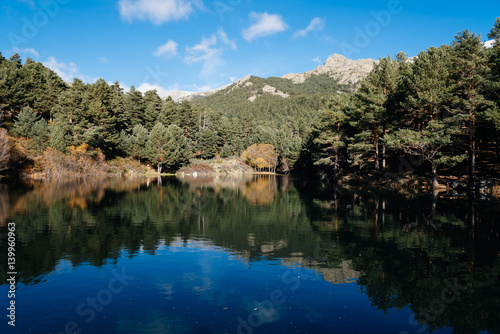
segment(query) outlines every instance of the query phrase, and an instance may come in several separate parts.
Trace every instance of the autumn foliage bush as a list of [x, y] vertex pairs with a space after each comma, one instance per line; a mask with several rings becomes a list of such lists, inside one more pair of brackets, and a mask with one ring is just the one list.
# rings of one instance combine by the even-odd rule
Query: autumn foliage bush
[[0, 129], [0, 172], [8, 168], [8, 164], [10, 159], [12, 144], [12, 142], [5, 129]]
[[43, 153], [41, 160], [41, 164], [44, 171], [47, 175], [54, 177], [77, 176], [81, 176], [107, 174], [109, 170], [109, 167], [105, 160], [104, 154], [99, 150], [88, 150], [88, 144], [83, 144], [77, 147], [71, 146], [68, 148], [69, 154], [64, 154], [49, 147]]
[[18, 138], [13, 138], [8, 135], [6, 129], [0, 129], [0, 177], [16, 177], [25, 170], [32, 168], [33, 161], [27, 153], [26, 145], [24, 145], [26, 141]]
[[275, 147], [270, 144], [253, 144], [245, 150], [242, 154], [242, 158], [247, 162], [253, 167], [254, 167], [259, 171], [266, 170], [275, 172], [278, 160], [278, 156], [275, 152]]
[[213, 173], [216, 171], [215, 170], [212, 165], [211, 165], [207, 163], [196, 163], [198, 164], [193, 164], [189, 166], [181, 168], [179, 171], [181, 173], [191, 174], [195, 172], [199, 174], [208, 174]]

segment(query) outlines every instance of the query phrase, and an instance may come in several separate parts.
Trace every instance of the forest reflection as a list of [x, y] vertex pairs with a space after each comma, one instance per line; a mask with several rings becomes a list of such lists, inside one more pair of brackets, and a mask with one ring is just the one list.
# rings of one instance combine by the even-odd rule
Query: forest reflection
[[[376, 191], [334, 188], [314, 181], [283, 176], [195, 177], [185, 175], [160, 179], [91, 179], [75, 182], [51, 182], [26, 184], [25, 188], [0, 186], [0, 252], [6, 253], [6, 222], [16, 221], [18, 243], [17, 262], [20, 281], [25, 284], [35, 284], [54, 271], [61, 260], [69, 260], [74, 267], [84, 263], [99, 266], [114, 262], [121, 256], [133, 257], [140, 252], [155, 254], [158, 247], [180, 241], [201, 240], [226, 250], [249, 262], [269, 259], [287, 265], [302, 266], [316, 270], [327, 281], [336, 284], [354, 279], [378, 310], [410, 307], [415, 314], [415, 333], [424, 325], [430, 331], [444, 326], [458, 328], [460, 332], [496, 331], [500, 328], [500, 211], [496, 203], [479, 203], [473, 200], [450, 200], [431, 196], [411, 197], [394, 193], [382, 194]], [[448, 282], [466, 288], [455, 296], [445, 294], [446, 300], [454, 299], [436, 312], [428, 311], [441, 299]], [[1, 265], [0, 277], [3, 283], [6, 279], [6, 265]]]
[[181, 176], [178, 177], [181, 181], [187, 183], [193, 189], [200, 189], [206, 187], [210, 187], [217, 193], [222, 189], [237, 191], [241, 193], [242, 195], [249, 203], [261, 205], [271, 204], [273, 202], [278, 191], [278, 185], [277, 178], [281, 179], [280, 180], [281, 187], [280, 191], [286, 192], [288, 189], [288, 183], [289, 177], [284, 177], [273, 175], [255, 175], [241, 174], [243, 175], [227, 176], [197, 176], [195, 177], [191, 175]]

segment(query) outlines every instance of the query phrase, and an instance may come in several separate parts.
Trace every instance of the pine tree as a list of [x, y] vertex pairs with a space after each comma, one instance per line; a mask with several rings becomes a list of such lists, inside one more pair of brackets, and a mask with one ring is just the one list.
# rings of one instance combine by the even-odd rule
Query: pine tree
[[163, 123], [164, 125], [179, 124], [175, 122], [177, 117], [176, 112], [178, 108], [178, 104], [169, 96], [165, 101], [162, 106], [161, 110], [158, 116], [157, 121]]
[[174, 171], [185, 165], [189, 162], [189, 158], [191, 154], [190, 146], [188, 140], [185, 138], [183, 130], [179, 127], [173, 124], [166, 129], [166, 143], [164, 147], [165, 164], [169, 170]]
[[51, 118], [53, 121], [52, 125], [55, 126], [60, 127], [64, 134], [65, 148], [68, 146], [78, 146], [84, 143], [90, 144], [87, 133], [93, 126], [93, 124], [89, 122], [85, 114], [87, 111], [85, 104], [84, 98], [86, 94], [86, 88], [82, 81], [78, 79], [74, 79], [71, 88], [63, 92], [59, 95], [58, 102], [51, 111]]
[[124, 101], [125, 99], [125, 95], [118, 81], [116, 81], [110, 87], [112, 91], [112, 97], [110, 103], [111, 110], [115, 120], [115, 129], [117, 133], [123, 130], [130, 131], [130, 128], [128, 127], [129, 121], [127, 118], [128, 116], [125, 109], [125, 105]]
[[452, 143], [452, 137], [457, 131], [444, 121], [432, 120], [427, 123], [425, 128], [420, 130], [402, 129], [387, 135], [384, 140], [388, 148], [402, 149], [405, 153], [421, 157], [424, 161], [428, 161], [431, 165], [432, 177], [432, 185], [435, 190], [439, 186], [437, 168], [442, 165], [451, 166], [461, 161], [466, 157], [463, 155], [451, 155], [443, 154], [443, 150]]
[[494, 25], [488, 34], [488, 38], [496, 40], [498, 45], [498, 40], [500, 40], [500, 17], [497, 17], [495, 21]]
[[448, 108], [450, 96], [450, 80], [451, 60], [450, 49], [447, 45], [439, 48], [431, 48], [425, 52], [421, 52], [415, 60], [412, 69], [404, 103], [405, 115], [402, 115], [404, 125], [418, 131], [424, 129], [430, 121], [444, 117], [443, 115]]
[[98, 79], [96, 82], [88, 86], [84, 98], [84, 103], [86, 107], [84, 113], [89, 123], [91, 132], [87, 132], [92, 135], [91, 140], [87, 143], [94, 147], [98, 147], [102, 149], [103, 153], [107, 156], [113, 156], [117, 153], [116, 149], [119, 141], [119, 132], [116, 126], [117, 118], [112, 108], [112, 104], [114, 96], [114, 90], [102, 79]]
[[214, 157], [216, 155], [217, 151], [217, 134], [218, 133], [214, 132], [210, 127], [202, 131], [201, 140], [202, 158], [205, 159], [210, 159]]
[[25, 100], [25, 92], [22, 84], [21, 67], [21, 61], [19, 55], [15, 54], [8, 60], [4, 60], [0, 65], [0, 124], [11, 120], [25, 105], [24, 98]]
[[22, 137], [31, 138], [33, 126], [39, 120], [39, 116], [33, 110], [31, 107], [25, 107], [19, 114], [13, 126], [12, 130], [15, 135]]
[[495, 107], [485, 110], [485, 118], [490, 125], [496, 132], [500, 134], [500, 17], [496, 19], [495, 24], [488, 35], [488, 37], [494, 39], [495, 43], [489, 53], [489, 57], [488, 61], [491, 72], [487, 79], [486, 84], [487, 92], [489, 99], [495, 103]]
[[14, 65], [16, 69], [21, 69], [22, 67], [22, 61], [20, 55], [16, 52], [9, 58], [10, 62]]
[[54, 149], [60, 152], [66, 152], [68, 146], [69, 146], [67, 141], [66, 140], [66, 133], [65, 129], [61, 126], [56, 124], [51, 125], [50, 134], [49, 146]]
[[[374, 159], [374, 168], [377, 172], [380, 168], [380, 146], [381, 142], [380, 138], [385, 135], [387, 128], [388, 111], [387, 108], [389, 95], [395, 90], [397, 81], [397, 68], [395, 63], [388, 57], [380, 60], [380, 64], [376, 64], [372, 72], [362, 81], [361, 86], [356, 94], [357, 106], [352, 114], [352, 120], [351, 125], [360, 130], [355, 136], [354, 143], [349, 146], [353, 150], [364, 154], [369, 153]], [[382, 154], [382, 161], [386, 158]]]
[[345, 95], [341, 95], [331, 101], [328, 109], [324, 110], [320, 117], [320, 121], [317, 125], [317, 130], [313, 133], [314, 139], [314, 144], [317, 145], [319, 153], [314, 162], [315, 165], [320, 165], [333, 166], [333, 177], [336, 178], [339, 170], [339, 151], [346, 146], [346, 136], [343, 128], [347, 125], [347, 117], [344, 111], [347, 107], [349, 101]]
[[30, 136], [34, 143], [37, 150], [42, 151], [44, 150], [48, 142], [48, 137], [50, 133], [50, 130], [47, 121], [43, 119], [41, 119], [34, 123]]
[[468, 138], [469, 172], [469, 180], [468, 187], [471, 189], [475, 188], [476, 158], [477, 145], [476, 138], [476, 129], [479, 123], [484, 121], [484, 111], [491, 107], [483, 94], [483, 83], [488, 71], [486, 54], [483, 49], [480, 37], [466, 30], [456, 35], [452, 45], [452, 59], [454, 71], [452, 77], [452, 90], [453, 94], [452, 107], [456, 122], [459, 127], [464, 128], [463, 132]]
[[184, 131], [186, 138], [192, 142], [196, 141], [195, 140], [196, 134], [199, 130], [198, 125], [196, 114], [192, 107], [190, 103], [184, 100], [178, 107], [176, 111], [177, 115], [176, 116], [176, 121], [171, 123], [178, 125]]
[[134, 127], [130, 136], [129, 149], [128, 153], [130, 157], [134, 157], [140, 160], [140, 159], [145, 157], [145, 153], [144, 149], [148, 140], [148, 130], [142, 125], [139, 124]]
[[224, 114], [220, 114], [212, 123], [212, 127], [214, 130], [218, 135], [218, 141], [217, 145], [218, 147], [222, 147], [227, 143], [229, 143], [231, 138], [232, 126], [231, 122], [228, 117]]
[[25, 63], [19, 71], [20, 77], [20, 84], [22, 85], [24, 93], [24, 103], [32, 106], [35, 112], [47, 119], [49, 119], [51, 110], [57, 102], [58, 96], [66, 89], [66, 85], [55, 72], [44, 66], [42, 63], [36, 62], [28, 58]]
[[122, 157], [123, 156], [131, 156], [132, 149], [131, 136], [124, 130], [123, 129], [120, 133], [118, 148], [121, 152]]
[[132, 85], [130, 90], [125, 96], [124, 100], [124, 104], [125, 114], [127, 115], [126, 120], [126, 128], [132, 128], [138, 124], [144, 124], [144, 114], [145, 108], [144, 103], [143, 96], [141, 92], [136, 90]]
[[222, 158], [228, 158], [232, 153], [232, 149], [230, 144], [226, 143], [225, 143], [221, 150], [220, 154]]
[[154, 127], [162, 110], [162, 104], [163, 104], [161, 99], [158, 95], [156, 89], [151, 91], [147, 91], [144, 95], [145, 112], [144, 115], [144, 124], [147, 129], [150, 130]]
[[145, 155], [149, 161], [153, 164], [157, 166], [158, 173], [161, 173], [163, 165], [165, 161], [165, 146], [167, 142], [167, 132], [165, 126], [161, 123], [157, 123], [153, 128], [150, 133], [148, 137], [145, 147]]

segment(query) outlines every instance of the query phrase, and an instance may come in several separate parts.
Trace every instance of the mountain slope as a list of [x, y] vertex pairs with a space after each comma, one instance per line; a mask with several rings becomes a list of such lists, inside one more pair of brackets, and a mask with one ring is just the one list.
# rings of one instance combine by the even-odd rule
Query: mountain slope
[[303, 73], [289, 73], [280, 78], [276, 77], [272, 77], [265, 79], [249, 75], [230, 84], [210, 91], [197, 93], [180, 92], [171, 98], [179, 102], [186, 100], [191, 101], [205, 98], [213, 95], [219, 92], [235, 92], [235, 90], [242, 90], [241, 95], [245, 95], [247, 100], [253, 102], [260, 96], [267, 94], [279, 96], [286, 98], [299, 94], [330, 94], [352, 90], [360, 80], [367, 76], [372, 69], [377, 60], [369, 59], [352, 60], [346, 58], [342, 55], [334, 54], [324, 64], [311, 71]]

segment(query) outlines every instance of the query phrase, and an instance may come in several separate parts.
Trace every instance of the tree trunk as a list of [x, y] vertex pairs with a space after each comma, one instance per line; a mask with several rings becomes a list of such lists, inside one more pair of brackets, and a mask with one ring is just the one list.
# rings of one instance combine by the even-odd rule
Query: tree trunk
[[[386, 146], [384, 141], [382, 140], [382, 151], [381, 156], [382, 154], [382, 168], [385, 168], [386, 166]], [[386, 129], [384, 124], [382, 134], [382, 139], [386, 136]]]
[[470, 135], [469, 160], [469, 175], [468, 188], [471, 190], [475, 189], [475, 178], [476, 156], [476, 151], [475, 128], [475, 116], [474, 114], [471, 116]]
[[386, 166], [386, 148], [385, 144], [382, 144], [382, 168], [385, 168]]
[[334, 169], [334, 179], [337, 180], [338, 168], [338, 147], [335, 151]]
[[435, 189], [439, 186], [438, 179], [437, 170], [434, 162], [432, 160], [431, 164], [432, 172], [432, 185], [433, 189]]
[[379, 152], [378, 133], [378, 129], [375, 129], [375, 137], [374, 141], [375, 155], [375, 170], [378, 171], [379, 171], [380, 167], [379, 162]]
[[161, 173], [162, 169], [162, 165], [163, 164], [159, 163], [157, 169], [158, 173]]

